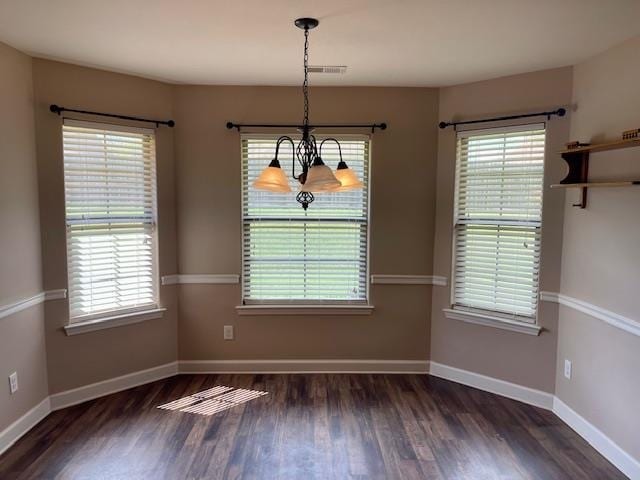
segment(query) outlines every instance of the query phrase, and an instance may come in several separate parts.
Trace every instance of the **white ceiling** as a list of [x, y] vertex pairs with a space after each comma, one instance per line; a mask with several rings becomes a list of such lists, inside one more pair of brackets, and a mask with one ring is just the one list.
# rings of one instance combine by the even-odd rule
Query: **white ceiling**
[[640, 34], [640, 0], [188, 0], [0, 0], [0, 40], [33, 55], [178, 83], [205, 84], [295, 85], [301, 82], [302, 32], [293, 26], [293, 20], [301, 15], [320, 18], [320, 27], [311, 32], [310, 64], [349, 65], [347, 75], [314, 74], [310, 80], [315, 85], [442, 86], [573, 64], [628, 38]]

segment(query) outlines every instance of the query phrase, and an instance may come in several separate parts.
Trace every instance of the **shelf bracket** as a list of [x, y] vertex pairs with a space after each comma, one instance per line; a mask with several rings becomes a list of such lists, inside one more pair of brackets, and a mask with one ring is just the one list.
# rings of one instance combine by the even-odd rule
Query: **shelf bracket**
[[[568, 165], [568, 171], [566, 177], [559, 183], [563, 184], [584, 183], [588, 183], [589, 151], [569, 152], [571, 151], [562, 153], [562, 157]], [[587, 187], [581, 187], [581, 198], [579, 202], [573, 204], [574, 207], [578, 207], [582, 209], [586, 208], [587, 202]]]
[[583, 187], [579, 190], [581, 190], [581, 198], [579, 202], [577, 203], [573, 203], [572, 206], [581, 208], [582, 209], [586, 208], [587, 198], [587, 187]]

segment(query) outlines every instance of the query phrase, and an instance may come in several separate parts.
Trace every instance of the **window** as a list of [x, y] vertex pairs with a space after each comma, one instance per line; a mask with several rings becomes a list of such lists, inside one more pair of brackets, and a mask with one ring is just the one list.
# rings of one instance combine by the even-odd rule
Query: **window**
[[68, 278], [71, 323], [94, 319], [102, 316], [146, 310], [157, 306], [155, 137], [152, 130], [65, 120], [63, 127], [64, 169], [66, 211]]
[[[300, 187], [292, 177], [291, 145], [282, 144], [280, 150], [281, 165], [289, 178], [293, 192], [280, 194], [256, 190], [250, 185], [273, 158], [277, 137], [242, 136], [243, 191], [243, 303], [312, 304], [367, 303], [367, 295], [369, 138], [360, 136], [340, 137], [343, 158], [364, 183], [364, 189], [337, 193], [318, 193], [306, 212], [294, 198]], [[323, 147], [323, 161], [334, 169], [339, 161], [338, 149], [334, 142], [328, 142]]]
[[458, 133], [457, 151], [454, 256], [454, 281], [452, 291], [454, 308], [466, 309], [501, 314], [509, 319], [534, 323], [537, 310], [545, 138], [544, 125], [528, 125], [519, 127], [463, 132]]

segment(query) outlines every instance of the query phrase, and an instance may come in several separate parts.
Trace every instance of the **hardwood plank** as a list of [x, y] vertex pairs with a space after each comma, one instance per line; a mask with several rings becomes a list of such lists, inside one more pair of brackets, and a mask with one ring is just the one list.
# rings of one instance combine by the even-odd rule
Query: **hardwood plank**
[[[52, 413], [0, 457], [0, 477], [4, 480], [51, 479], [334, 479], [356, 478], [367, 479], [575, 480], [593, 478], [622, 479], [626, 477], [550, 412], [428, 375], [274, 374], [246, 375], [237, 374], [211, 375], [201, 374], [172, 377]], [[223, 404], [224, 397], [211, 397], [197, 402], [216, 400], [210, 404], [226, 406], [218, 414], [204, 415], [156, 408], [161, 405], [221, 385], [269, 393], [233, 406]]]

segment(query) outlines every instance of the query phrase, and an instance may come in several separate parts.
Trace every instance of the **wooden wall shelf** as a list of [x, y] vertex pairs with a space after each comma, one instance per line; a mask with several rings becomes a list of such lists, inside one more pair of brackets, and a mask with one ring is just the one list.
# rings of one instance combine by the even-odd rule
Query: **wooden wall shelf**
[[563, 155], [566, 154], [570, 154], [588, 152], [598, 152], [614, 150], [640, 146], [640, 139], [632, 139], [628, 140], [618, 140], [618, 141], [596, 144], [589, 145], [572, 149], [566, 149], [559, 152]]
[[591, 153], [615, 150], [634, 147], [640, 147], [640, 138], [629, 139], [585, 146], [564, 150], [559, 153], [568, 165], [569, 169], [566, 177], [557, 184], [551, 185], [552, 188], [578, 188], [582, 189], [580, 202], [572, 205], [581, 208], [585, 208], [587, 203], [587, 192], [588, 188], [599, 187], [620, 187], [636, 185], [640, 185], [640, 181], [636, 180], [601, 182], [589, 182], [588, 177], [589, 157]]

